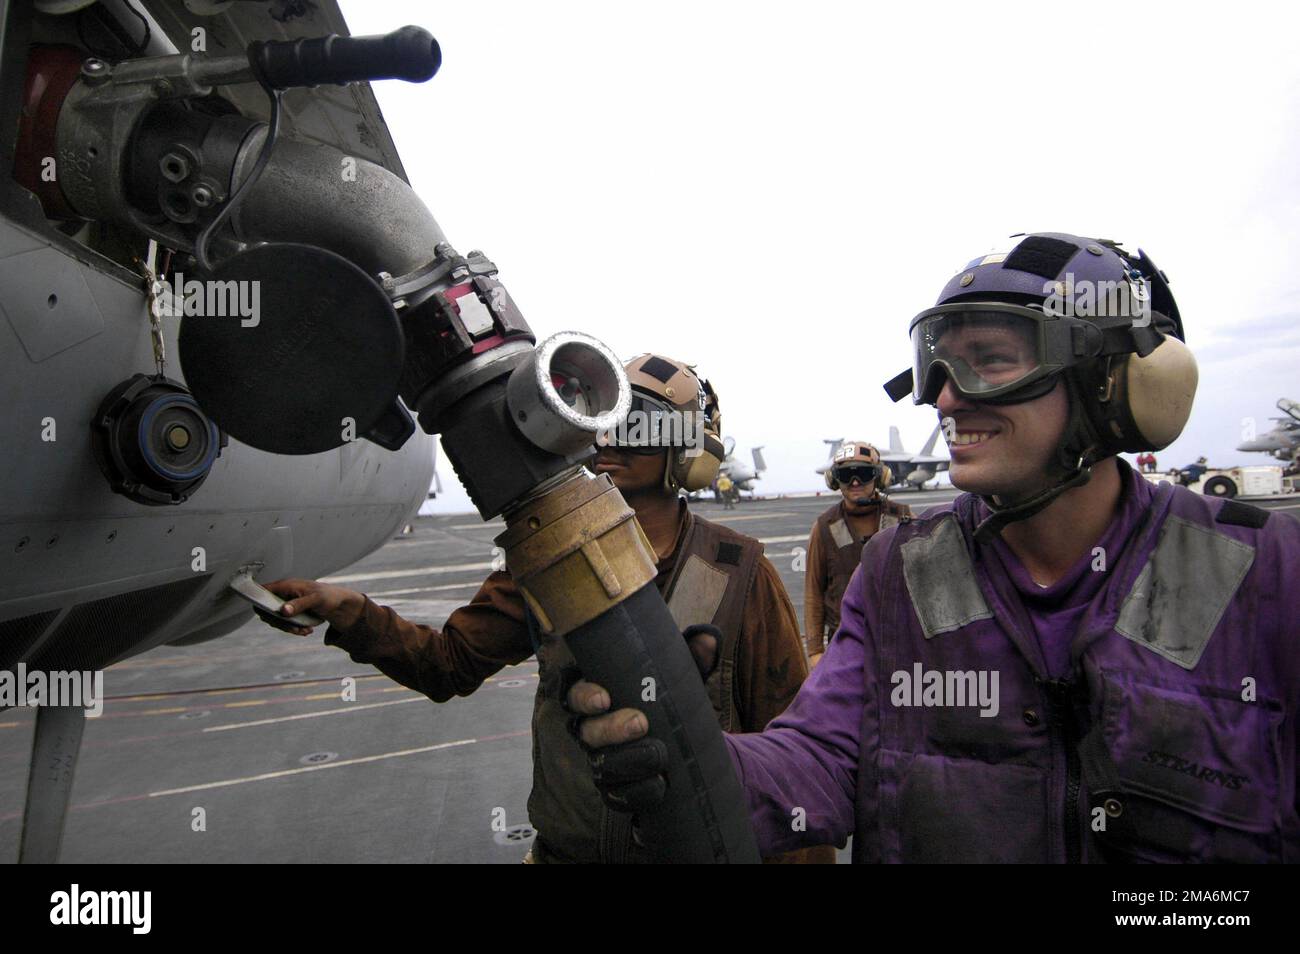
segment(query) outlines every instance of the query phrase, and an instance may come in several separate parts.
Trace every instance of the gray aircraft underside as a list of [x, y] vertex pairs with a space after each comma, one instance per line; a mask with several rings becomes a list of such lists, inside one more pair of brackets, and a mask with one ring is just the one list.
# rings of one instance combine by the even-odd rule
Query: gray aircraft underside
[[[323, 453], [295, 457], [267, 453], [230, 439], [192, 497], [177, 505], [145, 506], [113, 491], [91, 454], [91, 419], [108, 391], [135, 373], [155, 373], [144, 280], [122, 260], [82, 244], [94, 226], [71, 238], [48, 222], [34, 196], [6, 175], [0, 193], [0, 391], [3, 395], [3, 434], [9, 451], [0, 461], [0, 668], [97, 669], [166, 642], [192, 642], [223, 635], [250, 619], [251, 609], [226, 589], [238, 568], [254, 565], [261, 581], [290, 576], [314, 578], [355, 562], [387, 541], [423, 503], [433, 475], [433, 438], [419, 430], [397, 453], [360, 439]], [[394, 147], [367, 83], [287, 92], [281, 135], [328, 144], [404, 175]], [[219, 16], [195, 16], [184, 3], [144, 3], [171, 43], [154, 30], [147, 56], [174, 52], [196, 24], [207, 28], [209, 53], [240, 50], [251, 38], [286, 39], [348, 32], [335, 3], [317, 1], [298, 17], [279, 22], [270, 15], [284, 4], [235, 4]], [[4, 26], [5, 116], [13, 116], [22, 85], [25, 41], [8, 3], [0, 3]], [[185, 383], [177, 354], [177, 320], [162, 319], [166, 378]], [[221, 90], [248, 115], [266, 116], [260, 89], [244, 86]], [[132, 24], [120, 3], [104, 5]]]
[[[201, 81], [207, 57], [248, 70], [250, 43], [349, 34], [336, 3], [89, 2], [0, 0], [0, 104], [7, 175], [0, 176], [0, 427], [9, 452], [0, 459], [0, 671], [95, 671], [164, 643], [190, 643], [220, 637], [250, 620], [252, 609], [228, 588], [237, 573], [265, 581], [287, 577], [317, 578], [355, 562], [384, 544], [415, 515], [434, 477], [434, 438], [418, 428], [401, 442], [375, 422], [404, 419], [400, 403], [353, 435], [306, 448], [316, 453], [269, 453], [224, 434], [190, 393], [180, 359], [180, 319], [170, 313], [151, 323], [148, 271], [161, 276], [163, 249], [193, 250], [182, 207], [167, 207], [169, 187], [198, 208], [233, 195], [232, 178], [204, 180], [207, 159], [230, 163], [232, 133], [212, 139], [214, 155], [168, 153], [148, 167], [116, 164], [150, 135], [182, 142], [185, 126], [148, 125], [153, 103], [191, 96], [214, 131], [226, 121], [251, 130], [270, 113], [263, 89], [245, 79]], [[281, 94], [280, 143], [298, 155], [345, 155], [381, 168], [375, 178], [390, 177], [387, 192], [360, 198], [374, 205], [407, 185], [401, 165], [368, 83], [349, 81], [347, 85], [288, 88]], [[367, 248], [381, 243], [385, 226], [402, 234], [409, 202], [364, 216], [316, 197], [306, 177], [297, 185], [253, 189], [230, 223], [244, 244], [325, 240]], [[57, 861], [83, 724], [81, 705], [49, 699], [37, 711], [19, 860]], [[164, 214], [148, 211], [131, 189], [144, 170], [156, 176]], [[191, 50], [196, 26], [207, 41], [202, 56], [183, 60], [173, 54]], [[85, 37], [97, 32], [117, 46], [102, 54]], [[223, 258], [239, 250], [238, 242], [218, 232]], [[203, 353], [186, 355], [192, 375], [204, 368]], [[257, 419], [275, 419], [277, 406], [257, 407]], [[430, 218], [418, 243], [441, 234]], [[285, 373], [308, 375], [285, 359]], [[121, 196], [104, 183], [128, 183]]]

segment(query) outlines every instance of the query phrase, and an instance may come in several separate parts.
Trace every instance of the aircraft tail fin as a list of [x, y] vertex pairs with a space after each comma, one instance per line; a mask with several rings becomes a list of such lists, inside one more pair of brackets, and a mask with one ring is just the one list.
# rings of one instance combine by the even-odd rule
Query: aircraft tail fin
[[936, 425], [935, 429], [920, 452], [920, 456], [927, 457], [932, 455], [939, 436], [941, 431], [941, 425]]
[[896, 426], [890, 426], [889, 451], [894, 454], [902, 454], [906, 453], [903, 447], [899, 430]]
[[828, 444], [828, 453], [825, 463], [816, 469], [815, 473], [822, 474], [829, 469], [836, 453], [843, 444], [843, 438], [837, 438], [835, 439], [823, 439], [823, 443]]
[[763, 447], [759, 446], [751, 449], [756, 474], [760, 474], [767, 469], [764, 458], [762, 454]]

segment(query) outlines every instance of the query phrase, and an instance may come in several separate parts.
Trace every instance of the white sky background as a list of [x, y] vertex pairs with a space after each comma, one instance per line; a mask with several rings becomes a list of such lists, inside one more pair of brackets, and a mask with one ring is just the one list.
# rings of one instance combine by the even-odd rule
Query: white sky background
[[[696, 363], [720, 392], [724, 427], [742, 454], [761, 443], [769, 468], [759, 486], [768, 492], [816, 489], [827, 436], [887, 443], [889, 424], [900, 426], [907, 449], [917, 450], [937, 421], [933, 408], [889, 403], [880, 385], [910, 363], [906, 324], [971, 257], [1009, 247], [1011, 233], [1045, 230], [1114, 238], [1145, 249], [1169, 275], [1202, 373], [1192, 420], [1181, 439], [1158, 455], [1162, 468], [1207, 455], [1213, 465], [1272, 462], [1271, 457], [1234, 451], [1247, 416], [1266, 432], [1278, 397], [1300, 398], [1300, 172], [1300, 63], [1295, 6], [1251, 3], [927, 4], [772, 3], [419, 2], [342, 0], [352, 33], [373, 35], [411, 22], [428, 28], [442, 44], [443, 68], [429, 84], [375, 83], [376, 93], [413, 185], [458, 250], [484, 249], [539, 338], [567, 328], [592, 333], [625, 358], [651, 350]], [[473, 509], [441, 454], [439, 511]]]

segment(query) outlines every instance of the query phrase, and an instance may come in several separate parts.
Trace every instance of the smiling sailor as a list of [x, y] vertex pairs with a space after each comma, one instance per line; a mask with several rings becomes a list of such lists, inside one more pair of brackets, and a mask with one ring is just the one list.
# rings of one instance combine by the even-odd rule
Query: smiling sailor
[[[1190, 413], [1197, 373], [1166, 278], [1144, 253], [1131, 254], [1112, 242], [1054, 232], [1023, 236], [1009, 253], [978, 258], [950, 280], [935, 305], [911, 320], [915, 367], [886, 385], [892, 396], [935, 405], [949, 435], [952, 483], [965, 492], [954, 502], [872, 536], [842, 604], [842, 622], [823, 659], [788, 710], [761, 733], [727, 737], [764, 854], [854, 836], [854, 860], [865, 862], [1300, 861], [1296, 715], [1300, 692], [1300, 621], [1289, 596], [1300, 590], [1300, 523], [1290, 516], [1144, 481], [1117, 454], [1162, 449], [1178, 436]], [[597, 689], [581, 681], [570, 692], [570, 705], [590, 714], [579, 731], [608, 761], [636, 748], [641, 725], [624, 713], [602, 714]]]

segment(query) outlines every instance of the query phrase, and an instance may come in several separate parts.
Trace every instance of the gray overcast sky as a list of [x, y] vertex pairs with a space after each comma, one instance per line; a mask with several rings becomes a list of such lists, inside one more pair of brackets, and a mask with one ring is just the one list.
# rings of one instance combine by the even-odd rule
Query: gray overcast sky
[[[1202, 374], [1192, 420], [1183, 437], [1159, 456], [1162, 467], [1207, 455], [1214, 464], [1270, 462], [1235, 450], [1247, 416], [1264, 432], [1278, 397], [1300, 398], [1300, 280], [1298, 276], [1300, 61], [1294, 51], [1300, 12], [1294, 5], [1245, 3], [927, 4], [769, 3], [408, 2], [342, 1], [353, 34], [383, 33], [408, 22], [429, 28], [443, 46], [443, 69], [429, 84], [377, 83], [375, 89], [412, 183], [458, 249], [483, 248], [539, 336], [570, 328], [595, 334], [625, 358], [649, 349], [696, 363], [721, 393], [724, 425], [742, 453], [764, 444], [768, 491], [815, 489], [826, 436], [887, 442], [889, 424], [899, 424], [909, 450], [920, 446], [937, 420], [933, 408], [889, 404], [880, 384], [910, 363], [906, 324], [967, 260], [1006, 247], [1012, 232], [1052, 230], [1114, 238], [1145, 249], [1170, 276]], [[442, 510], [472, 510], [441, 456]]]

